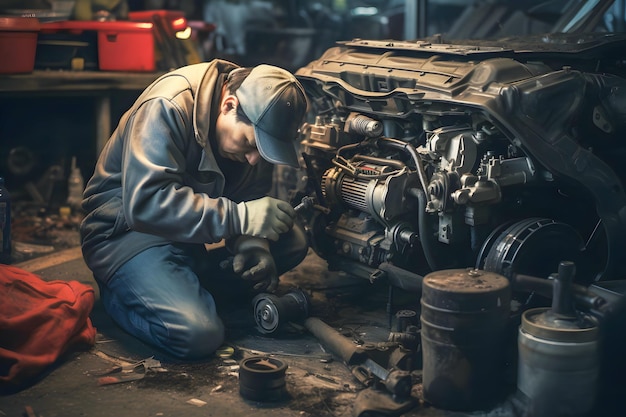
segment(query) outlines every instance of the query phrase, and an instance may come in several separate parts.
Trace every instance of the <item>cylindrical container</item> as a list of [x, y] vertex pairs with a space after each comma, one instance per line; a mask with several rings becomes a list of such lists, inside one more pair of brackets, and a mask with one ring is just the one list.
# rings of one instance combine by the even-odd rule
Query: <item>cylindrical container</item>
[[591, 320], [585, 318], [574, 320], [564, 320], [554, 315], [549, 308], [534, 308], [523, 313], [518, 336], [518, 378], [517, 382], [519, 390], [529, 398], [530, 413], [533, 417], [564, 416], [572, 417], [586, 415], [592, 410], [595, 401], [599, 370], [599, 334], [598, 329]]
[[287, 394], [285, 376], [288, 365], [280, 360], [271, 357], [259, 356], [254, 356], [242, 360], [240, 363], [239, 374], [239, 391], [241, 396], [249, 400], [266, 402], [279, 401], [285, 398]]
[[67, 203], [72, 209], [76, 210], [80, 209], [82, 202], [83, 198], [84, 184], [84, 180], [79, 167], [77, 165], [76, 161], [76, 157], [72, 157], [70, 173], [68, 177], [68, 192]]
[[0, 263], [11, 264], [11, 252], [12, 248], [11, 239], [11, 202], [10, 195], [5, 185], [4, 178], [0, 177]]
[[435, 407], [450, 410], [468, 411], [488, 408], [499, 400], [502, 375], [505, 332], [510, 309], [511, 292], [509, 282], [504, 276], [495, 273], [471, 269], [454, 269], [433, 272], [424, 277], [421, 300], [421, 336], [423, 356], [423, 398]]
[[308, 296], [302, 290], [296, 289], [280, 297], [272, 294], [263, 293], [258, 295], [252, 300], [254, 312], [254, 317], [258, 328], [262, 333], [269, 334], [276, 333], [285, 329], [285, 325], [292, 321], [297, 322], [305, 319], [308, 315], [310, 301]]

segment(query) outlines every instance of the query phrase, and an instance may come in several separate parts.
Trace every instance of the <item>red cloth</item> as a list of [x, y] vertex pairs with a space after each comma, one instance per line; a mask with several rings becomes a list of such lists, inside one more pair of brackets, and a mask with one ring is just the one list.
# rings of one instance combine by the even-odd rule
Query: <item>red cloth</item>
[[20, 386], [37, 376], [69, 349], [94, 345], [96, 332], [89, 317], [95, 301], [94, 288], [76, 281], [45, 281], [36, 275], [16, 267], [0, 264], [0, 388]]

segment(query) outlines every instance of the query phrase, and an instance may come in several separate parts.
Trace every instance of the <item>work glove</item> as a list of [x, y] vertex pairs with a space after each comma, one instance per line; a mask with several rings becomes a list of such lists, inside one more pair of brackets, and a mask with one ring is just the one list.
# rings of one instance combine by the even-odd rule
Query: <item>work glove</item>
[[237, 204], [237, 211], [240, 222], [240, 234], [268, 239], [274, 241], [278, 240], [280, 234], [289, 231], [293, 226], [296, 213], [292, 207], [287, 202], [270, 197], [265, 197], [258, 199]]
[[242, 279], [252, 281], [254, 291], [265, 291], [272, 292], [278, 287], [278, 277], [276, 265], [269, 248], [269, 242], [265, 239], [248, 236], [241, 236], [236, 241], [234, 245], [234, 251], [235, 255], [232, 260], [232, 264], [233, 272], [241, 276]]

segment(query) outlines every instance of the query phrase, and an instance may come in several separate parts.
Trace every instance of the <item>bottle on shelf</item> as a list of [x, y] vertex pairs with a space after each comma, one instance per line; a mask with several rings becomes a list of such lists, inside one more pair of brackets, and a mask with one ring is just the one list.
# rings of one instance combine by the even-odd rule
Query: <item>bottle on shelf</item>
[[70, 173], [68, 177], [68, 192], [67, 203], [72, 209], [77, 210], [81, 208], [82, 201], [83, 197], [84, 185], [84, 180], [79, 167], [77, 165], [76, 161], [76, 157], [72, 157], [71, 168]]

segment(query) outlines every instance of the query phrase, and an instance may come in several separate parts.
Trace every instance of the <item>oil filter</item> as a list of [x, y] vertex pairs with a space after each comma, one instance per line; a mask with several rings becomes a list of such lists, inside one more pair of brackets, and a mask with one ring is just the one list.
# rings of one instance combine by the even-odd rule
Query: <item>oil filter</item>
[[433, 272], [424, 277], [421, 300], [421, 336], [423, 355], [423, 399], [436, 407], [448, 410], [468, 411], [488, 408], [498, 399], [502, 376], [504, 343], [506, 326], [510, 310], [510, 283], [504, 276], [491, 272], [472, 269], [452, 269]]

